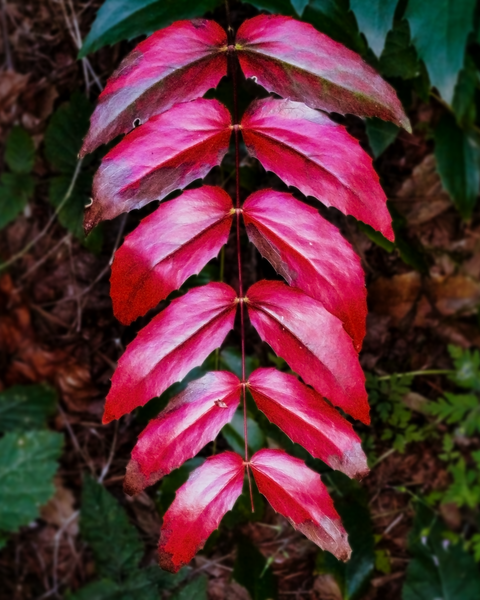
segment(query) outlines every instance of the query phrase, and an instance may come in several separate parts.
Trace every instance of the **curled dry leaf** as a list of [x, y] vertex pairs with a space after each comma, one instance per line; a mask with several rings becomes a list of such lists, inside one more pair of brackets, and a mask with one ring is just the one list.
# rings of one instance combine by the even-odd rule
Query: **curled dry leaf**
[[174, 290], [178, 289], [190, 275], [198, 274], [208, 261], [216, 256], [228, 239], [234, 212], [231, 197], [219, 187], [204, 186], [197, 189], [186, 191], [180, 196], [162, 205], [153, 213], [144, 219], [134, 231], [127, 236], [123, 244], [116, 253], [111, 275], [111, 294], [115, 316], [123, 323], [128, 324], [154, 307]]
[[215, 439], [223, 426], [231, 420], [240, 400], [241, 385], [239, 380], [233, 373], [223, 372], [211, 372], [203, 377], [190, 383], [185, 390], [172, 399], [160, 415], [151, 421], [139, 437], [128, 466], [124, 486], [125, 491], [130, 494], [136, 494], [146, 487], [151, 485], [194, 456], [209, 442]]
[[349, 134], [344, 127], [333, 122], [329, 117], [298, 102], [267, 98], [254, 101], [248, 108], [241, 121], [242, 134], [249, 153], [260, 161], [264, 168], [277, 174], [287, 185], [296, 187], [305, 195], [315, 197], [327, 206], [333, 206], [345, 214], [351, 215], [378, 230], [390, 240], [394, 239], [390, 216], [386, 204], [386, 197], [372, 164], [372, 160], [361, 147], [358, 141]]
[[211, 283], [201, 287], [192, 289], [183, 296], [175, 300], [140, 331], [135, 340], [128, 345], [112, 378], [112, 385], [106, 400], [103, 422], [107, 423], [145, 404], [152, 398], [160, 395], [172, 384], [183, 379], [191, 369], [201, 364], [211, 352], [221, 345], [228, 332], [233, 326], [237, 304], [235, 291], [228, 285], [221, 283]]
[[308, 468], [302, 460], [289, 456], [284, 450], [276, 450], [264, 449], [259, 451], [251, 458], [250, 465], [258, 488], [275, 510], [287, 518], [294, 528], [300, 531], [308, 538], [321, 548], [332, 553], [340, 560], [346, 561], [350, 556], [351, 552], [346, 533], [326, 488], [321, 481], [319, 474]]
[[210, 535], [219, 525], [222, 518], [226, 512], [232, 509], [235, 502], [242, 491], [245, 470], [243, 460], [239, 455], [232, 452], [225, 452], [208, 458], [200, 467], [193, 471], [186, 483], [178, 489], [175, 499], [165, 514], [159, 544], [160, 566], [168, 571], [175, 572], [188, 563], [203, 546]]

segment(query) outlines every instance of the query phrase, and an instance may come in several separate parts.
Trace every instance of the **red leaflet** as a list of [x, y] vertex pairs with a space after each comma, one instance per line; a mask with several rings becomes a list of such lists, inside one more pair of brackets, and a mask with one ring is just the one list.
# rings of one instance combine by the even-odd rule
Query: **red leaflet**
[[389, 120], [411, 132], [410, 123], [393, 88], [381, 78], [379, 74], [362, 60], [359, 55], [314, 29], [311, 25], [287, 17], [260, 15], [244, 22], [239, 29], [236, 38], [236, 47], [242, 69], [246, 76], [254, 78], [266, 89], [283, 97], [302, 102], [311, 107], [341, 113], [350, 113]]
[[259, 409], [293, 441], [300, 444], [308, 450], [313, 457], [321, 459], [332, 468], [343, 472], [351, 477], [362, 477], [368, 473], [366, 457], [361, 447], [361, 442], [350, 424], [316, 392], [299, 381], [292, 375], [286, 374], [272, 368], [259, 368], [249, 376], [249, 389]]
[[319, 475], [307, 467], [302, 460], [290, 456], [282, 450], [261, 449], [252, 457], [250, 465], [259, 490], [266, 498], [275, 510], [287, 518], [293, 526], [321, 548], [330, 552], [341, 560], [348, 560], [351, 552], [346, 533], [326, 488], [322, 482]]
[[386, 197], [380, 185], [378, 176], [373, 168], [371, 159], [363, 150], [356, 139], [350, 136], [344, 127], [334, 123], [327, 116], [300, 103], [268, 98], [252, 102], [242, 120], [242, 132], [247, 149], [266, 169], [274, 172], [288, 185], [295, 186], [306, 195], [314, 196], [328, 206], [334, 206], [345, 214], [349, 214], [379, 230], [387, 239], [394, 240], [390, 215], [386, 206]]
[[221, 345], [228, 332], [233, 326], [237, 303], [235, 291], [228, 285], [221, 283], [211, 283], [202, 287], [192, 289], [185, 295], [175, 300], [140, 331], [135, 340], [128, 345], [112, 378], [112, 386], [107, 397], [103, 422], [107, 423], [131, 411], [138, 406], [142, 406], [152, 398], [160, 395], [172, 384], [183, 379], [191, 369], [201, 364], [211, 352]]
[[227, 242], [234, 212], [231, 197], [219, 187], [204, 186], [200, 188], [186, 191], [181, 196], [161, 205], [157, 210], [142, 221], [135, 231], [128, 235], [120, 249], [116, 252], [111, 275], [111, 294], [115, 316], [123, 323], [128, 324], [154, 307], [174, 290], [179, 288], [190, 275], [199, 273], [206, 263], [217, 255], [223, 245]]
[[298, 201], [290, 194], [268, 190], [264, 190], [252, 194], [243, 205], [243, 216], [249, 238], [261, 253], [286, 280], [291, 285], [297, 287], [318, 300], [333, 314], [342, 320], [347, 331], [353, 338], [356, 349], [360, 350], [365, 331], [365, 324], [367, 312], [364, 276], [360, 261], [350, 245], [339, 232], [337, 228], [320, 216], [316, 210]]
[[369, 423], [369, 405], [364, 383], [365, 378], [351, 339], [345, 331], [340, 320], [327, 311], [319, 302], [300, 291], [281, 282], [263, 280], [250, 287], [247, 293], [247, 305], [250, 319], [262, 339], [270, 345], [278, 356], [283, 357], [293, 370], [335, 405], [340, 407], [347, 413], [365, 423]]
[[175, 500], [165, 514], [159, 544], [160, 564], [162, 568], [176, 573], [182, 566], [186, 565], [203, 546], [211, 533], [217, 529], [222, 518], [227, 511], [231, 510], [242, 490], [244, 475], [244, 466], [242, 458], [233, 452], [226, 452], [208, 458], [205, 463], [193, 472], [186, 483], [178, 489]]
[[175, 104], [192, 100], [201, 96], [210, 88], [216, 87], [222, 77], [227, 74], [227, 36], [222, 27], [213, 21], [202, 19], [189, 21], [179, 21], [164, 29], [157, 32], [141, 43], [127, 56], [109, 79], [105, 88], [99, 97], [97, 106], [91, 118], [91, 125], [79, 156], [83, 156], [116, 137], [133, 129], [137, 120], [142, 124], [152, 116], [166, 111]]
[[204, 177], [212, 168], [220, 163], [227, 150], [231, 133], [231, 117], [225, 106], [215, 100], [198, 99], [191, 102], [180, 104], [161, 114], [153, 117], [146, 123], [129, 134], [113, 149], [106, 155], [95, 176], [93, 186], [93, 203], [85, 212], [85, 228], [87, 232], [101, 220], [113, 218], [124, 212], [139, 208], [154, 200], [161, 200], [174, 190], [183, 188], [196, 179]]
[[152, 420], [141, 434], [133, 451], [131, 460], [127, 467], [124, 489], [130, 494], [136, 494], [180, 466], [187, 460], [193, 457], [209, 442], [215, 439], [223, 426], [230, 421], [239, 403], [241, 388], [239, 380], [234, 374], [226, 372], [212, 372], [199, 379], [190, 383], [185, 390], [171, 400], [167, 407], [156, 418]]

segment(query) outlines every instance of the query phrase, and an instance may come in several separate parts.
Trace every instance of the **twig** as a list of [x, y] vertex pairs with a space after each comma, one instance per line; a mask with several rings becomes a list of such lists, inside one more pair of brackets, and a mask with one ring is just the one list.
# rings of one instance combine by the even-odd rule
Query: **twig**
[[115, 454], [119, 425], [119, 420], [116, 420], [115, 423], [114, 433], [109, 455], [106, 463], [102, 469], [101, 473], [98, 479], [98, 483], [102, 484], [109, 470]]
[[19, 277], [19, 282], [25, 279], [39, 267], [62, 245], [72, 236], [69, 232], [56, 244], [50, 249], [33, 265], [24, 273]]

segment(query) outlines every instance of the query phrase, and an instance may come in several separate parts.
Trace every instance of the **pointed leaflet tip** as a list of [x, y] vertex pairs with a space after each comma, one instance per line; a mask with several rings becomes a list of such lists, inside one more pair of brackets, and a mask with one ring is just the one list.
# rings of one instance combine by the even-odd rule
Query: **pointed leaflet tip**
[[227, 58], [224, 49], [227, 43], [226, 32], [216, 22], [203, 19], [196, 19], [191, 21], [179, 21], [164, 29], [158, 31], [136, 46], [134, 50], [123, 60], [119, 67], [108, 80], [105, 88], [100, 95], [96, 108], [91, 118], [91, 124], [80, 153], [81, 157], [93, 151], [99, 146], [107, 143], [119, 135], [126, 133], [133, 129], [136, 121], [144, 123], [152, 116], [166, 111], [177, 103], [189, 101], [203, 96], [208, 89], [216, 87], [222, 77], [227, 74]]
[[104, 158], [94, 178], [93, 187], [94, 203], [85, 213], [85, 228], [90, 229], [102, 220], [111, 219], [123, 213], [139, 208], [154, 200], [161, 200], [174, 190], [182, 189], [195, 180], [203, 177], [215, 166], [220, 164], [227, 150], [231, 134], [231, 116], [226, 107], [216, 100], [199, 99], [174, 106], [164, 113], [157, 115], [130, 133], [114, 148]]
[[127, 472], [124, 484], [125, 491], [131, 495], [138, 493], [182, 465], [187, 460], [194, 457], [207, 443], [214, 440], [224, 425], [230, 422], [240, 401], [241, 385], [237, 376], [228, 372], [209, 372], [203, 377], [190, 383], [185, 390], [173, 398], [167, 406], [155, 419], [151, 420], [146, 428], [140, 435], [127, 468]]
[[258, 83], [269, 91], [305, 104], [309, 107], [342, 114], [350, 113], [366, 117], [376, 117], [390, 121], [411, 131], [409, 121], [393, 88], [357, 54], [317, 30], [312, 25], [284, 16], [260, 15], [244, 22], [239, 29], [235, 40], [241, 67], [246, 77], [256, 77]]
[[175, 573], [183, 566], [187, 565], [203, 546], [210, 535], [218, 527], [223, 516], [232, 508], [242, 491], [245, 469], [242, 457], [232, 452], [225, 452], [208, 458], [202, 466], [192, 472], [187, 482], [177, 490], [176, 497], [164, 517], [159, 544], [159, 559], [161, 568]]
[[106, 400], [103, 422], [107, 423], [145, 404], [152, 398], [160, 395], [172, 384], [183, 379], [191, 369], [202, 364], [209, 354], [221, 345], [227, 334], [233, 327], [237, 304], [235, 291], [229, 286], [223, 283], [211, 283], [204, 286], [192, 289], [183, 296], [174, 300], [147, 325], [127, 347], [112, 378], [112, 385]]
[[321, 217], [318, 211], [295, 199], [291, 194], [269, 190], [262, 190], [249, 196], [243, 206], [243, 216], [249, 238], [260, 252], [285, 279], [289, 285], [297, 287], [323, 304], [327, 310], [342, 320], [346, 330], [354, 340], [355, 348], [360, 351], [365, 334], [367, 309], [364, 276], [360, 260], [349, 243], [345, 240], [336, 227]]
[[333, 404], [342, 408], [346, 413], [367, 424], [370, 422], [368, 400], [365, 388], [365, 377], [351, 339], [345, 331], [340, 320], [327, 311], [321, 303], [295, 288], [291, 288], [282, 282], [262, 280], [251, 286], [246, 294], [248, 298], [247, 306], [250, 320], [262, 339], [270, 345], [278, 356], [284, 358], [291, 368], [301, 376], [305, 382], [313, 387]]
[[248, 387], [259, 409], [293, 441], [302, 445], [314, 457], [322, 460], [332, 468], [341, 471], [350, 477], [364, 477], [368, 472], [367, 460], [361, 446], [361, 441], [354, 431], [352, 425], [346, 420], [316, 392], [299, 381], [295, 376], [283, 373], [273, 368], [259, 368], [249, 376]]
[[123, 324], [128, 324], [154, 307], [174, 290], [179, 289], [189, 276], [199, 273], [209, 260], [217, 256], [221, 248], [227, 241], [233, 218], [231, 197], [219, 187], [204, 186], [200, 188], [186, 191], [178, 197], [163, 204], [154, 212], [140, 222], [138, 227], [126, 237], [124, 243], [115, 254], [110, 280], [114, 314]]
[[343, 527], [339, 516], [335, 509], [331, 498], [319, 475], [307, 467], [302, 460], [292, 457], [282, 450], [263, 449], [254, 454], [250, 462], [250, 466], [258, 488], [275, 510], [287, 518], [293, 526], [321, 548], [330, 552], [340, 560], [347, 561], [351, 553], [347, 535]]
[[327, 206], [333, 206], [345, 214], [351, 215], [378, 230], [390, 240], [394, 239], [390, 216], [386, 204], [387, 199], [372, 164], [372, 160], [361, 147], [358, 141], [349, 134], [344, 127], [333, 122], [329, 117], [298, 102], [267, 98], [254, 101], [248, 108], [242, 119], [242, 134], [249, 153], [258, 159], [265, 169], [276, 173], [287, 185], [296, 187], [305, 195], [315, 197]]

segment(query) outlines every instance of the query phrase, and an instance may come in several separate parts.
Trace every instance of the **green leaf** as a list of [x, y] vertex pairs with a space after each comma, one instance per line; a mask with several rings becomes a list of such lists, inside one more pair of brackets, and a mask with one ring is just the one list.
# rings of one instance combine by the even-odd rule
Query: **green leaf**
[[120, 582], [137, 569], [137, 566], [143, 555], [144, 550], [136, 528], [129, 522], [127, 514], [118, 502], [104, 487], [89, 476], [85, 476], [84, 480], [80, 524], [80, 528], [82, 536], [92, 549], [98, 572], [101, 576]]
[[41, 429], [45, 428], [47, 419], [55, 413], [57, 398], [56, 391], [45, 385], [16, 385], [0, 393], [0, 432], [3, 432], [15, 430], [20, 431], [27, 431], [33, 429]]
[[34, 192], [35, 182], [31, 175], [21, 175], [17, 173], [2, 173], [0, 176], [0, 230], [14, 220], [25, 207], [32, 196]]
[[473, 29], [473, 19], [476, 0], [464, 0], [457, 2], [450, 0], [438, 0], [434, 2], [422, 0], [409, 0], [405, 15], [410, 25], [413, 44], [417, 50], [419, 57], [425, 62], [432, 86], [436, 87], [445, 101], [451, 104], [453, 100], [454, 90], [459, 72], [463, 66], [466, 42], [469, 34]]
[[14, 126], [7, 138], [6, 143], [5, 160], [11, 171], [20, 174], [27, 174], [31, 172], [33, 168], [35, 159], [35, 147], [31, 137], [21, 126]]
[[291, 3], [296, 12], [299, 17], [302, 17], [302, 15], [306, 7], [309, 3], [309, 0], [291, 0]]
[[388, 252], [392, 252], [395, 248], [395, 244], [386, 238], [379, 232], [368, 225], [359, 221], [357, 223], [360, 230], [373, 242]]
[[408, 22], [402, 19], [395, 22], [392, 30], [388, 32], [385, 43], [384, 49], [380, 57], [379, 67], [382, 74], [386, 77], [399, 77], [403, 79], [411, 79], [419, 75], [420, 69], [418, 58], [415, 49], [411, 44], [410, 33]]
[[126, 39], [132, 39], [141, 35], [147, 35], [157, 30], [165, 27], [180, 19], [190, 19], [203, 16], [206, 12], [214, 10], [223, 0], [106, 0], [98, 11], [91, 29], [84, 42], [79, 54], [80, 59], [104, 46], [113, 44]]
[[380, 56], [384, 47], [387, 33], [392, 28], [394, 15], [398, 0], [350, 0], [350, 8], [355, 14], [360, 31], [364, 34], [370, 47], [376, 56]]
[[[73, 175], [78, 163], [78, 155], [83, 139], [87, 132], [90, 124], [89, 120], [93, 109], [88, 99], [79, 92], [75, 92], [67, 103], [61, 105], [51, 118], [45, 134], [45, 156], [55, 169], [64, 174]], [[88, 156], [84, 163], [88, 162]]]
[[234, 580], [247, 589], [251, 596], [252, 600], [271, 600], [277, 598], [277, 586], [275, 577], [271, 568], [262, 554], [248, 539], [241, 538], [238, 544], [237, 551], [237, 555], [232, 576]]
[[480, 157], [478, 140], [472, 134], [464, 132], [457, 124], [454, 117], [447, 112], [442, 117], [434, 132], [435, 152], [437, 167], [443, 186], [451, 197], [462, 217], [466, 219], [470, 217], [475, 206], [480, 184], [480, 178], [479, 165]]
[[275, 14], [279, 14], [289, 16], [295, 16], [296, 9], [294, 9], [293, 3], [288, 0], [244, 0], [259, 10], [265, 10]]
[[465, 551], [460, 543], [453, 545], [443, 533], [444, 528], [441, 522], [431, 509], [419, 501], [416, 506], [416, 514], [412, 531], [409, 537], [409, 549], [413, 557], [407, 568], [406, 579], [402, 592], [402, 600], [477, 600], [480, 596], [480, 573], [471, 555]]
[[451, 345], [449, 345], [448, 350], [453, 361], [456, 371], [455, 375], [451, 376], [450, 379], [463, 388], [470, 389], [476, 391], [480, 391], [480, 353], [478, 349], [473, 350], [465, 349]]
[[15, 432], [7, 433], [0, 441], [0, 530], [13, 532], [37, 518], [40, 506], [46, 503], [54, 493], [55, 489], [52, 480], [58, 466], [56, 461], [60, 457], [63, 441], [63, 435], [48, 431], [31, 431], [25, 433]]
[[[242, 374], [242, 358], [240, 350], [238, 348], [227, 346], [220, 351], [220, 359], [221, 367], [234, 373], [237, 377], [241, 378]], [[258, 357], [252, 356], [246, 356], [245, 361], [245, 366], [246, 376], [248, 377], [260, 364]]]
[[394, 142], [400, 129], [394, 124], [390, 122], [387, 122], [377, 118], [366, 119], [366, 130], [370, 145], [372, 149], [375, 158], [378, 158], [386, 149], [389, 146]]
[[[234, 451], [240, 454], [244, 454], [245, 447], [243, 411], [236, 411], [231, 422], [224, 426], [221, 431], [223, 436]], [[250, 452], [253, 453], [261, 449], [265, 443], [265, 436], [256, 421], [247, 416], [247, 421], [248, 443]]]
[[452, 106], [459, 125], [465, 129], [470, 127], [474, 124], [476, 115], [475, 96], [475, 92], [478, 81], [478, 73], [473, 59], [467, 54], [465, 58], [464, 68], [460, 72], [458, 80], [455, 89]]
[[207, 591], [208, 579], [206, 575], [201, 575], [194, 579], [185, 586], [171, 597], [171, 600], [207, 600]]
[[92, 175], [88, 172], [81, 172], [77, 177], [73, 188], [70, 193], [69, 197], [64, 201], [72, 182], [72, 175], [59, 175], [51, 179], [49, 187], [49, 200], [53, 206], [57, 208], [63, 203], [63, 205], [58, 214], [58, 219], [60, 223], [81, 241], [86, 240], [83, 228], [84, 209], [89, 203], [91, 193], [92, 181]]
[[328, 552], [321, 551], [317, 557], [316, 569], [319, 574], [329, 573], [334, 576], [342, 592], [343, 600], [354, 600], [360, 598], [367, 587], [373, 573], [375, 565], [375, 544], [371, 519], [365, 492], [357, 482], [350, 480], [339, 472], [335, 472], [327, 475], [336, 492], [335, 497], [335, 507], [339, 513], [347, 533], [352, 552], [350, 560], [345, 563], [338, 560]]

